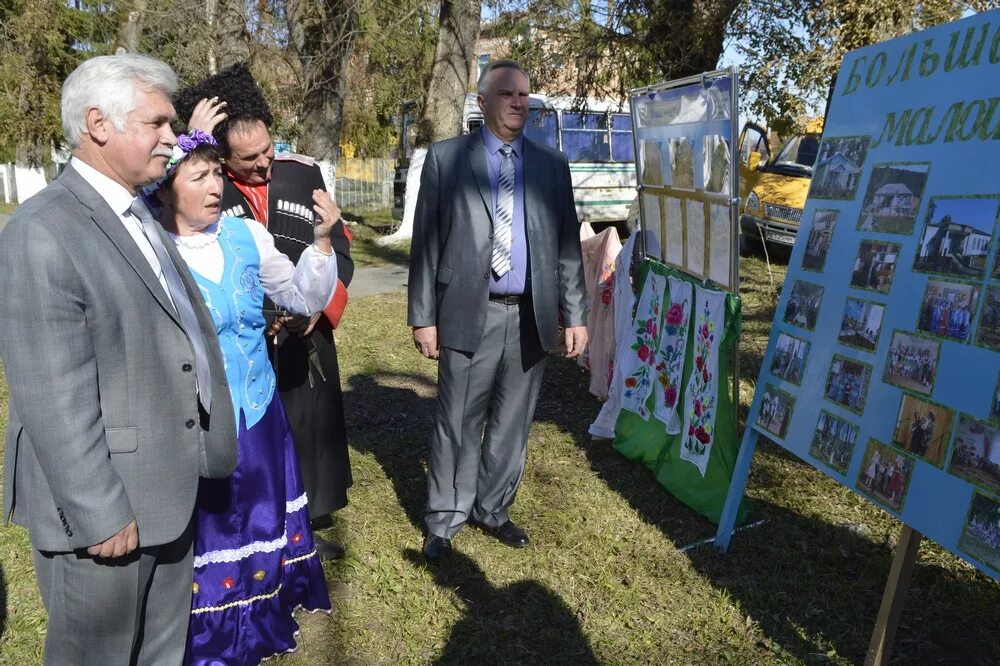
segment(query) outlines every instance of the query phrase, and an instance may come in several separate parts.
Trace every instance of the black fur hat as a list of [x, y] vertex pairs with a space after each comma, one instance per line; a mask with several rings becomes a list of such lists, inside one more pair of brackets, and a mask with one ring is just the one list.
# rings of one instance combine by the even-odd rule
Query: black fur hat
[[213, 133], [224, 149], [228, 149], [226, 137], [231, 124], [246, 121], [260, 120], [269, 128], [273, 119], [267, 102], [261, 89], [254, 79], [246, 63], [237, 63], [198, 83], [180, 90], [175, 96], [174, 105], [179, 117], [187, 123], [197, 103], [204, 98], [218, 97], [227, 103], [225, 110], [228, 117], [215, 128]]

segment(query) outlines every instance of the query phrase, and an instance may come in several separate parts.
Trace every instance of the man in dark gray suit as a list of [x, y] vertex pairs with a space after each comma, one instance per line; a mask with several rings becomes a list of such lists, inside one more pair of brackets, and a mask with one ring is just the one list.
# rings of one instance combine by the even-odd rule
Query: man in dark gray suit
[[179, 664], [183, 659], [192, 592], [192, 517], [199, 477], [228, 477], [236, 464], [236, 424], [214, 326], [194, 283], [173, 244], [137, 198], [137, 188], [161, 178], [176, 140], [170, 126], [175, 114], [169, 96], [176, 88], [175, 75], [167, 65], [142, 55], [96, 57], [83, 63], [64, 82], [61, 121], [74, 157], [58, 179], [20, 206], [0, 236], [0, 322], [0, 352], [10, 388], [10, 412], [6, 435], [4, 499], [6, 517], [29, 529], [39, 588], [49, 616], [45, 651], [47, 664]]
[[450, 552], [452, 538], [470, 518], [507, 546], [527, 547], [527, 535], [508, 515], [524, 471], [527, 438], [548, 352], [558, 346], [559, 317], [565, 327], [566, 356], [575, 357], [586, 347], [585, 295], [578, 225], [567, 158], [563, 154], [522, 137], [529, 105], [529, 78], [513, 60], [490, 62], [479, 80], [478, 101], [486, 122], [482, 130], [432, 145], [424, 163], [416, 208], [409, 277], [408, 319], [417, 349], [427, 358], [439, 358], [437, 413], [430, 454], [424, 556], [434, 563]]

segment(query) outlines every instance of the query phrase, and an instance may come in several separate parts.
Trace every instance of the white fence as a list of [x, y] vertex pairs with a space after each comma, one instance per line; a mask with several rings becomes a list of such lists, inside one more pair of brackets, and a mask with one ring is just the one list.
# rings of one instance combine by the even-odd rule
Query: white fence
[[[392, 208], [393, 202], [394, 160], [386, 158], [341, 158], [333, 171], [328, 164], [321, 164], [329, 188], [331, 171], [335, 177], [333, 187], [338, 205], [346, 211], [368, 211]], [[57, 169], [55, 165], [46, 169], [47, 173], [37, 170], [17, 169], [11, 164], [0, 164], [0, 201], [7, 203], [17, 203], [19, 185], [26, 198], [44, 187], [45, 182], [55, 176]]]

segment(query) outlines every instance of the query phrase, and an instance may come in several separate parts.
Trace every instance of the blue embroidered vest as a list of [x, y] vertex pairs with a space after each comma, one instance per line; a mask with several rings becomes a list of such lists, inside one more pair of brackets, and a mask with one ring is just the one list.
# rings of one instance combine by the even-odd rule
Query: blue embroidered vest
[[248, 430], [261, 419], [274, 394], [276, 379], [269, 360], [264, 335], [265, 321], [262, 312], [264, 293], [259, 277], [260, 257], [252, 234], [243, 218], [221, 217], [219, 224], [218, 241], [224, 257], [224, 265], [221, 281], [217, 284], [193, 270], [191, 271], [215, 324], [222, 352], [227, 379], [237, 420], [242, 409]]

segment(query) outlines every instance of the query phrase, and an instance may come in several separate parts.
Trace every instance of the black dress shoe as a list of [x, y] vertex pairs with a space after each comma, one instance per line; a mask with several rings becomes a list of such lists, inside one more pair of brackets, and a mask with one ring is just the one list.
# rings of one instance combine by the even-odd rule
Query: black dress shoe
[[424, 556], [428, 563], [432, 564], [436, 564], [452, 552], [452, 547], [450, 539], [434, 535], [429, 535], [424, 539], [423, 550]]
[[505, 545], [515, 548], [522, 548], [529, 545], [529, 539], [525, 531], [509, 520], [507, 522], [497, 527], [493, 527], [483, 524], [481, 526], [485, 532], [498, 540]]
[[314, 533], [314, 545], [321, 561], [334, 560], [338, 560], [344, 557], [345, 553], [344, 547], [334, 542], [325, 539]]

